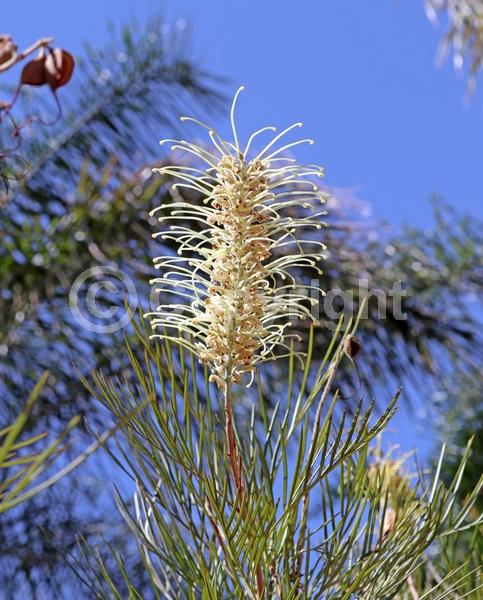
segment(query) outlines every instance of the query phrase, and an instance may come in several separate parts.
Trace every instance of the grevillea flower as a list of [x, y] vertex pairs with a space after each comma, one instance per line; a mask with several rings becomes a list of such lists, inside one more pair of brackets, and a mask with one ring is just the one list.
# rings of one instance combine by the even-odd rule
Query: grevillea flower
[[[286, 330], [295, 318], [315, 320], [309, 305], [318, 301], [312, 298], [307, 301], [308, 290], [319, 288], [300, 284], [294, 277], [293, 268], [310, 266], [320, 273], [316, 264], [321, 258], [324, 244], [306, 232], [311, 229], [319, 230], [323, 224], [318, 218], [325, 213], [316, 208], [327, 197], [308, 177], [323, 177], [323, 170], [315, 165], [298, 165], [294, 159], [282, 156], [288, 149], [302, 143], [314, 143], [306, 139], [276, 147], [281, 138], [303, 124], [297, 123], [278, 134], [257, 153], [250, 151], [257, 136], [277, 128], [267, 126], [251, 135], [245, 147], [240, 147], [234, 117], [235, 106], [241, 87], [235, 96], [231, 111], [233, 142], [224, 140], [214, 129], [192, 118], [182, 117], [181, 121], [192, 121], [205, 128], [210, 139], [210, 146], [203, 147], [187, 141], [165, 140], [160, 143], [173, 142], [172, 150], [182, 150], [195, 157], [204, 166], [166, 166], [155, 170], [178, 180], [172, 187], [194, 189], [204, 199], [192, 201], [173, 196], [173, 201], [154, 210], [152, 214], [163, 211], [159, 221], [168, 227], [157, 235], [178, 245], [178, 256], [163, 256], [155, 259], [156, 267], [162, 270], [162, 276], [154, 281], [158, 293], [172, 293], [183, 299], [181, 303], [161, 305], [152, 316], [153, 335], [176, 340], [197, 354], [201, 362], [210, 366], [212, 380], [222, 387], [228, 378], [237, 384], [245, 372], [252, 376], [256, 365], [275, 356], [274, 352], [281, 347], [288, 350]], [[308, 239], [298, 239], [301, 230]]]

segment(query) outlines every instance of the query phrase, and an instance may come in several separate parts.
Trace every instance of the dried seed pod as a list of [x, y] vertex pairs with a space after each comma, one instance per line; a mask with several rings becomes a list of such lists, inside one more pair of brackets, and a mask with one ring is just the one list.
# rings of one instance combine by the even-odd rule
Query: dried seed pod
[[22, 70], [21, 79], [21, 84], [37, 86], [47, 84], [47, 78], [45, 66], [46, 58], [44, 48], [41, 48], [37, 57], [26, 64]]
[[14, 43], [11, 37], [7, 34], [0, 34], [0, 65], [5, 63], [9, 61], [16, 56], [17, 52], [17, 47]]
[[71, 78], [74, 69], [75, 61], [70, 53], [60, 48], [55, 48], [50, 50], [45, 60], [45, 66], [46, 80], [52, 90], [54, 91], [58, 88], [66, 84]]
[[359, 352], [361, 348], [361, 344], [359, 338], [355, 336], [350, 336], [345, 340], [344, 345], [344, 351], [346, 355], [350, 358], [354, 358]]

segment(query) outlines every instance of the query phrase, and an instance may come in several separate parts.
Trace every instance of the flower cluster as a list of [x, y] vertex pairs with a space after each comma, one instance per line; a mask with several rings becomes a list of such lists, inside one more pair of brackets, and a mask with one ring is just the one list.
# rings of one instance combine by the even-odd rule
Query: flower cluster
[[273, 150], [273, 146], [289, 131], [302, 125], [298, 123], [277, 134], [254, 158], [249, 158], [250, 147], [259, 134], [276, 128], [267, 127], [253, 133], [244, 149], [240, 148], [234, 118], [234, 110], [240, 87], [233, 104], [231, 114], [234, 143], [225, 141], [210, 127], [186, 116], [181, 119], [195, 122], [207, 129], [212, 145], [210, 149], [184, 141], [176, 141], [172, 149], [182, 149], [208, 166], [203, 170], [193, 166], [164, 166], [158, 172], [178, 180], [173, 188], [186, 188], [198, 192], [194, 201], [178, 198], [152, 212], [162, 211], [161, 222], [169, 225], [169, 229], [160, 232], [161, 237], [178, 244], [178, 256], [165, 256], [155, 259], [156, 267], [162, 269], [162, 277], [155, 279], [157, 293], [174, 293], [188, 302], [162, 305], [151, 316], [155, 336], [173, 338], [170, 329], [178, 330], [185, 335], [178, 341], [198, 355], [201, 362], [210, 365], [212, 379], [221, 388], [228, 377], [235, 383], [239, 383], [244, 373], [253, 375], [256, 364], [273, 357], [276, 348], [287, 347], [285, 330], [294, 318], [315, 320], [311, 313], [310, 303], [317, 300], [307, 298], [307, 287], [297, 282], [290, 269], [309, 266], [320, 272], [316, 264], [321, 258], [324, 245], [312, 235], [300, 240], [297, 232], [321, 228], [320, 216], [325, 213], [316, 209], [316, 204], [325, 201], [325, 196], [312, 181], [303, 178], [323, 175], [322, 168], [313, 165], [301, 166], [294, 159], [282, 156], [290, 147], [309, 140], [296, 141]]

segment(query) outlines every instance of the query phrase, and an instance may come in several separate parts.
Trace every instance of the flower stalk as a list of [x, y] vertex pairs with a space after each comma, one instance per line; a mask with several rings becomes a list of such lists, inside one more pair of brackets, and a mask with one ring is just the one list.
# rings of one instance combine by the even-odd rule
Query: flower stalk
[[[173, 339], [198, 356], [200, 362], [210, 368], [210, 380], [223, 392], [226, 450], [236, 495], [235, 505], [243, 516], [245, 509], [245, 487], [242, 458], [237, 442], [233, 405], [233, 386], [247, 376], [251, 385], [257, 365], [290, 350], [287, 340], [295, 335], [287, 332], [296, 318], [317, 322], [310, 307], [319, 301], [313, 295], [321, 293], [318, 286], [301, 285], [292, 272], [302, 267], [311, 267], [320, 275], [318, 265], [326, 246], [312, 233], [322, 228], [320, 218], [325, 212], [316, 207], [327, 199], [311, 179], [323, 176], [323, 170], [315, 165], [299, 165], [293, 158], [285, 156], [289, 149], [302, 143], [314, 143], [307, 138], [275, 147], [285, 135], [303, 124], [297, 123], [277, 134], [257, 154], [250, 151], [260, 134], [277, 130], [273, 127], [262, 128], [250, 136], [244, 149], [240, 146], [234, 115], [240, 88], [235, 96], [230, 115], [234, 142], [224, 140], [214, 129], [194, 119], [182, 117], [183, 121], [195, 122], [207, 131], [211, 144], [210, 148], [183, 141], [166, 140], [161, 143], [174, 142], [171, 150], [182, 150], [201, 164], [162, 167], [159, 172], [178, 181], [172, 186], [174, 201], [159, 207], [152, 214], [162, 213], [159, 221], [168, 227], [157, 235], [178, 245], [177, 256], [165, 256], [155, 259], [156, 267], [162, 270], [162, 276], [154, 281], [157, 293], [177, 296], [179, 303], [160, 304], [152, 316], [153, 337]], [[262, 565], [255, 565], [258, 598], [263, 597], [265, 587]], [[177, 187], [196, 193], [195, 202], [175, 197]]]

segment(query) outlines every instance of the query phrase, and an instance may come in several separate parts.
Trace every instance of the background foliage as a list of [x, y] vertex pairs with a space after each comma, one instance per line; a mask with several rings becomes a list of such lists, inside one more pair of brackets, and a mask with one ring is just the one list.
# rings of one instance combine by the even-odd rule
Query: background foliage
[[[81, 328], [72, 317], [68, 303], [69, 290], [76, 276], [87, 268], [101, 264], [116, 265], [134, 280], [141, 299], [147, 303], [153, 256], [160, 253], [151, 240], [153, 226], [146, 213], [168, 193], [167, 183], [151, 176], [151, 167], [157, 164], [156, 140], [176, 129], [176, 115], [194, 111], [200, 114], [222, 108], [224, 83], [196, 66], [186, 37], [174, 29], [167, 33], [160, 22], [152, 21], [145, 31], [127, 28], [115, 35], [111, 45], [103, 50], [88, 47], [80, 62], [81, 69], [68, 89], [62, 90], [63, 120], [52, 128], [35, 127], [23, 139], [22, 151], [29, 165], [25, 178], [13, 187], [6, 206], [0, 211], [0, 387], [2, 424], [10, 424], [44, 370], [51, 372], [31, 417], [32, 436], [46, 429], [59, 436], [73, 415], [88, 416], [89, 427], [105, 429], [105, 412], [93, 402], [90, 392], [79, 385], [73, 366], [83, 374], [96, 367], [111, 376], [126, 374], [127, 363], [121, 350], [122, 331], [114, 335], [95, 335]], [[450, 450], [456, 456], [477, 424], [469, 383], [475, 381], [475, 371], [481, 363], [481, 328], [470, 298], [481, 294], [481, 224], [454, 211], [440, 200], [435, 199], [435, 225], [431, 232], [409, 227], [397, 233], [365, 218], [360, 202], [336, 196], [330, 207], [327, 241], [330, 253], [320, 285], [325, 289], [354, 290], [357, 310], [357, 281], [367, 277], [370, 288], [390, 289], [394, 281], [401, 280], [408, 293], [403, 305], [408, 321], [378, 321], [376, 304], [369, 302], [370, 318], [360, 325], [363, 353], [356, 363], [366, 386], [419, 384], [424, 374], [428, 396], [434, 384], [445, 389], [444, 414], [459, 425]], [[92, 467], [1, 518], [0, 542], [5, 558], [0, 565], [6, 599], [24, 590], [27, 595], [66, 593], [64, 563], [54, 548], [72, 549], [77, 531], [89, 539], [97, 525], [117, 548], [123, 546], [124, 526], [110, 510], [110, 501], [103, 493], [111, 472], [100, 458]], [[40, 106], [37, 94], [23, 96], [25, 113], [33, 109], [49, 115], [51, 105]], [[358, 380], [350, 364], [343, 375], [348, 390], [358, 389]], [[462, 496], [467, 495], [479, 467], [469, 471]], [[105, 304], [123, 303], [122, 294], [105, 296]], [[134, 571], [142, 578], [139, 559], [133, 559]], [[326, 347], [327, 338], [316, 341], [316, 349]]]

